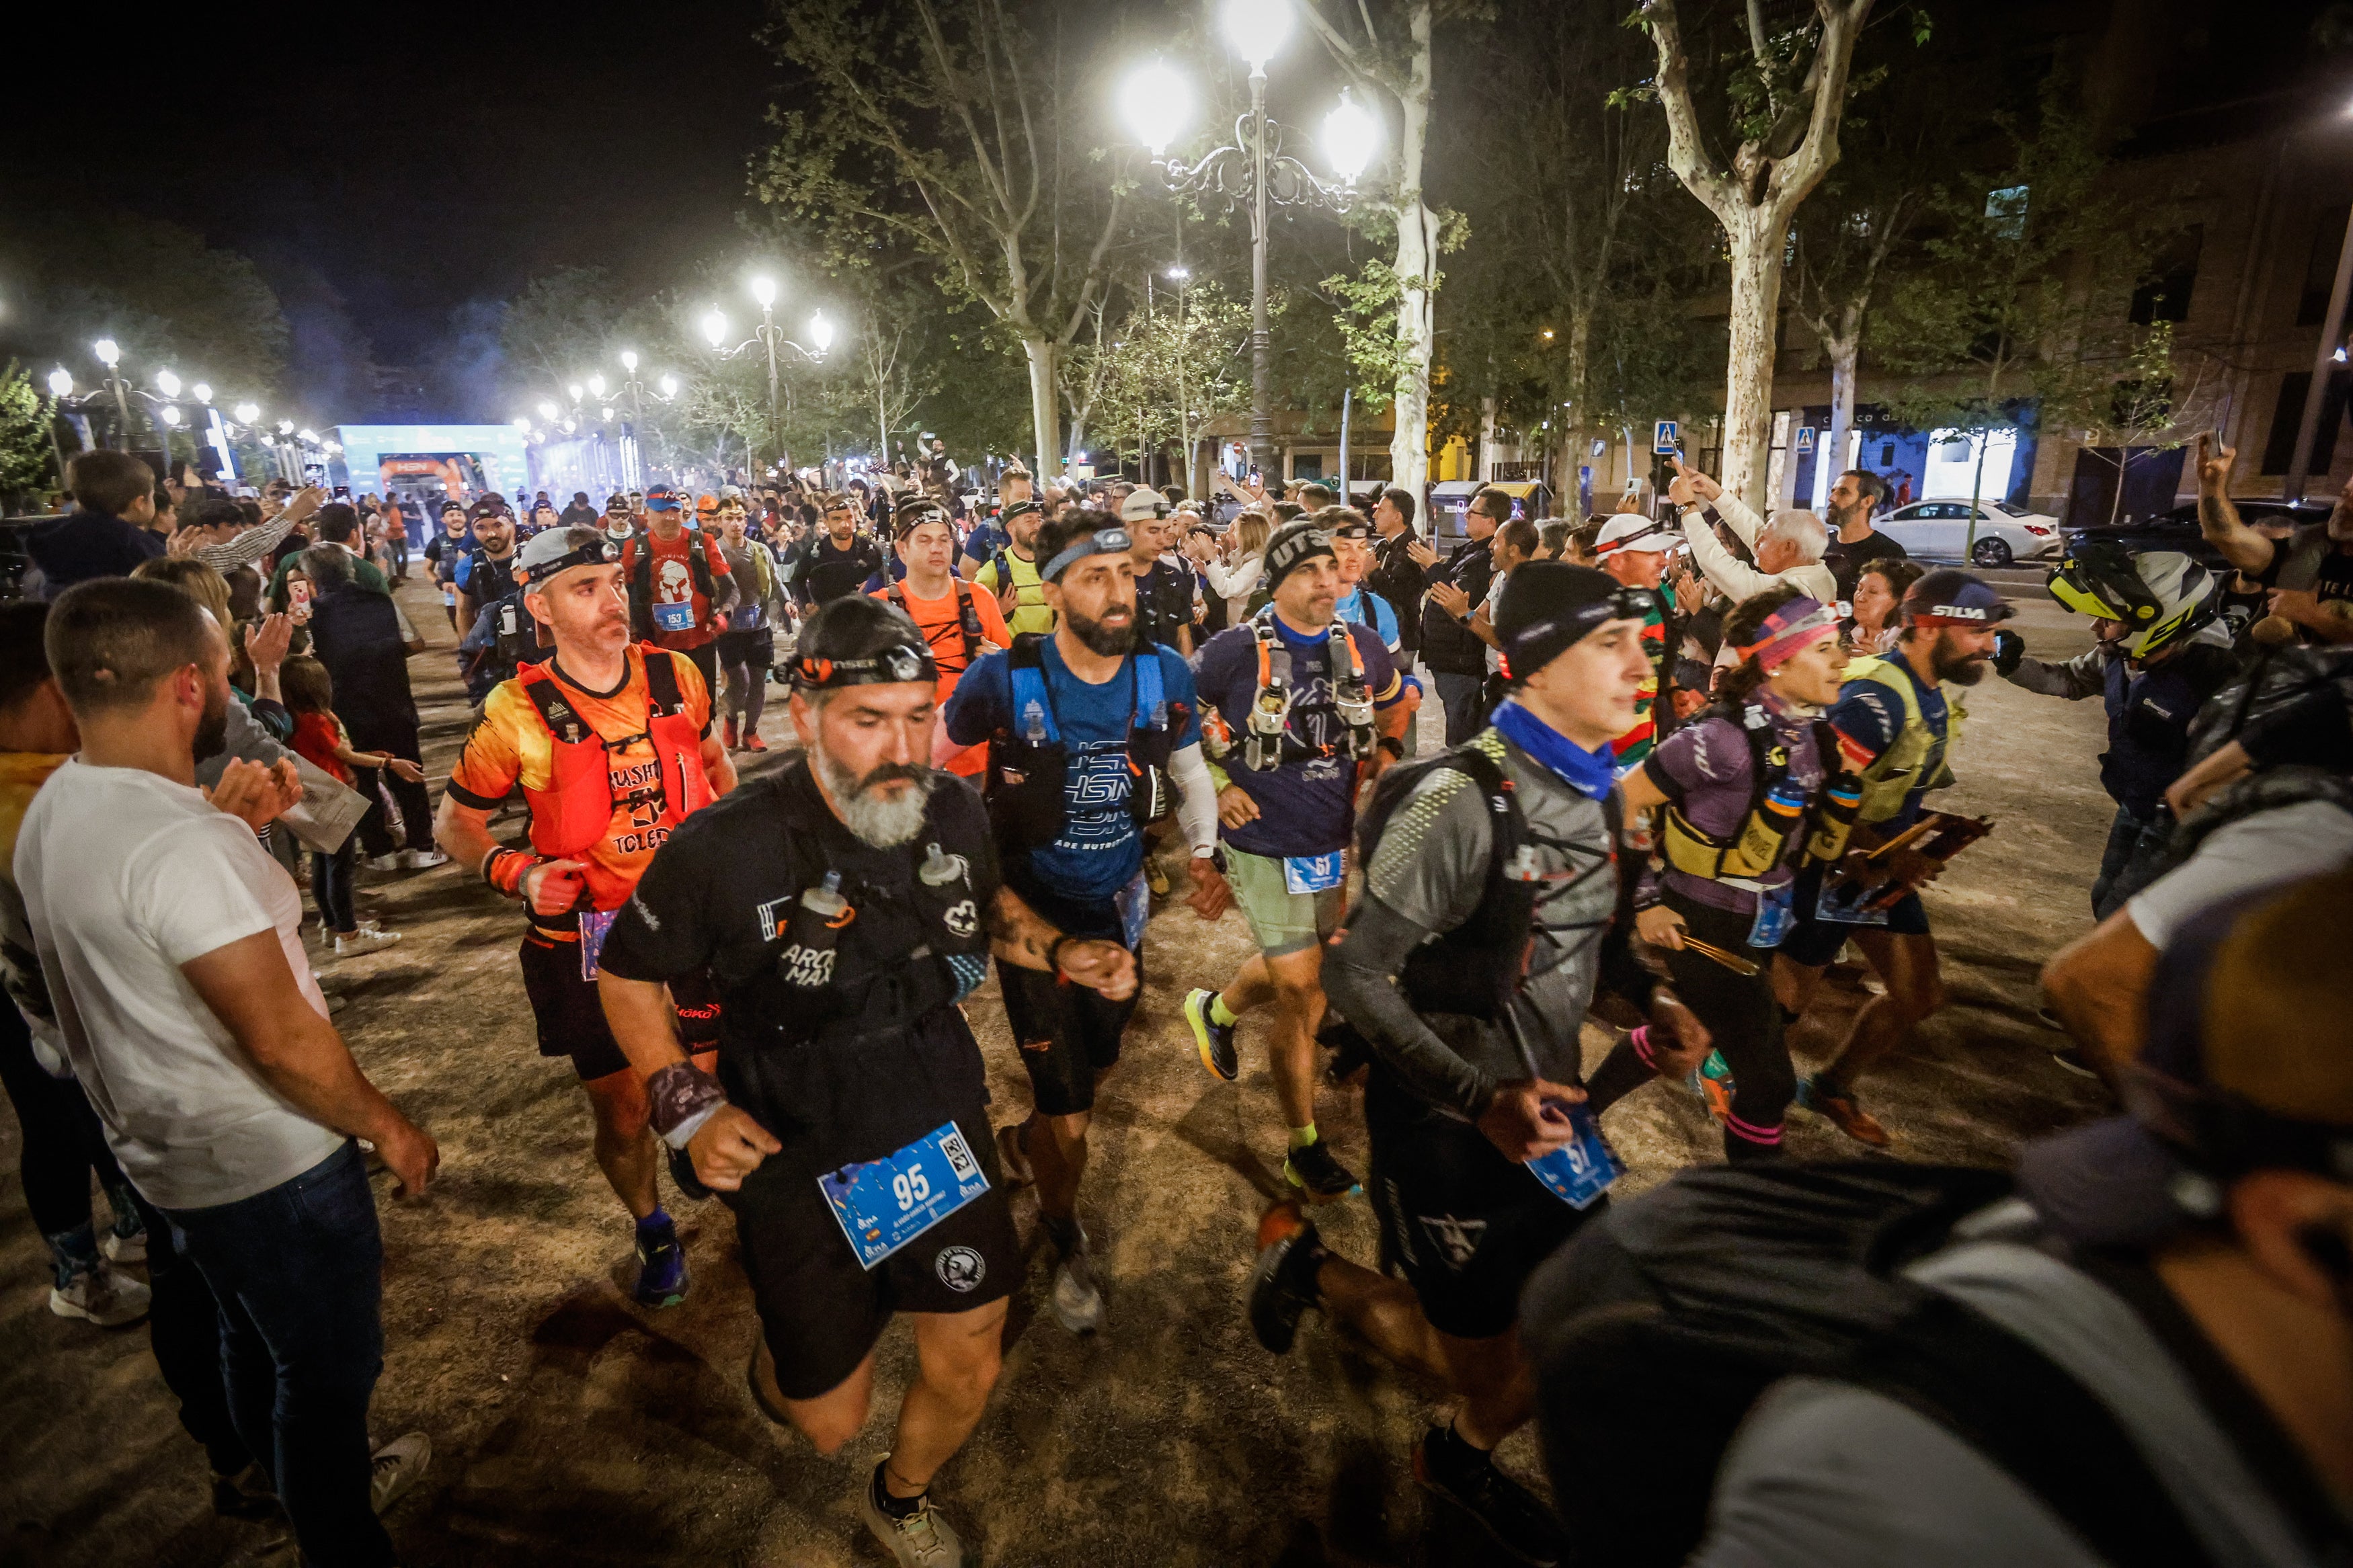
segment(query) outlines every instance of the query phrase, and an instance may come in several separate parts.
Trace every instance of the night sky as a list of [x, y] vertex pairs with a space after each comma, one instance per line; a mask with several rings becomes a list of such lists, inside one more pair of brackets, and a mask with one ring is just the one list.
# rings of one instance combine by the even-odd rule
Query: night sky
[[[776, 70], [754, 37], [763, 16], [759, 0], [704, 0], [670, 7], [589, 3], [554, 6], [414, 0], [403, 6], [245, 5], [200, 25], [185, 10], [165, 26], [83, 41], [113, 73], [43, 152], [53, 177], [126, 208], [190, 225], [212, 243], [254, 255], [279, 290], [301, 344], [309, 310], [330, 316], [335, 294], [383, 366], [425, 367], [448, 352], [455, 316], [470, 301], [507, 299], [533, 275], [569, 264], [607, 266], [633, 291], [681, 280], [697, 258], [740, 246], [746, 157], [759, 144]], [[295, 366], [297, 389], [332, 382], [324, 366]]]

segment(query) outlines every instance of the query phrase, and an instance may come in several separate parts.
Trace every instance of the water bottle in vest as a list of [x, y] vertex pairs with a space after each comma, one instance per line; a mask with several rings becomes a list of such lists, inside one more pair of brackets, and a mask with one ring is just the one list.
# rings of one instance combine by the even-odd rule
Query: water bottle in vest
[[1738, 841], [1725, 857], [1723, 868], [1727, 875], [1756, 877], [1770, 869], [1778, 862], [1785, 845], [1803, 816], [1805, 794], [1785, 778], [1769, 791], [1758, 808], [1744, 822]]
[[1844, 856], [1851, 830], [1857, 818], [1862, 796], [1862, 783], [1852, 775], [1842, 775], [1832, 781], [1821, 795], [1818, 808], [1818, 826], [1805, 852], [1809, 862], [1833, 863]]
[[790, 942], [778, 959], [778, 974], [787, 984], [807, 989], [820, 989], [830, 983], [839, 932], [850, 906], [840, 891], [842, 879], [839, 870], [827, 871], [822, 886], [805, 889], [791, 915], [789, 929]]

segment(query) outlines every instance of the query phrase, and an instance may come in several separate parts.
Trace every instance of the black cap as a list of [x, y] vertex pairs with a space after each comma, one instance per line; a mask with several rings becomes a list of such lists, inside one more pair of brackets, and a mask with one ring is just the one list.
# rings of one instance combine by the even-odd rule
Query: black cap
[[1973, 574], [1957, 568], [1941, 568], [1928, 572], [1915, 582], [1905, 596], [1901, 609], [1909, 625], [1991, 626], [2013, 617], [2017, 611], [1996, 589]]
[[803, 690], [830, 689], [858, 684], [936, 682], [937, 669], [929, 643], [910, 616], [883, 600], [859, 594], [828, 602], [802, 626], [790, 671], [795, 688]]
[[1506, 678], [1515, 681], [1527, 679], [1609, 619], [1641, 617], [1647, 608], [1612, 576], [1597, 569], [1556, 561], [1534, 561], [1520, 565], [1509, 575], [1497, 605], [1494, 627], [1504, 642]]
[[1288, 574], [1318, 555], [1337, 560], [1329, 535], [1304, 520], [1294, 520], [1277, 529], [1268, 541], [1263, 556], [1266, 585], [1271, 595]]

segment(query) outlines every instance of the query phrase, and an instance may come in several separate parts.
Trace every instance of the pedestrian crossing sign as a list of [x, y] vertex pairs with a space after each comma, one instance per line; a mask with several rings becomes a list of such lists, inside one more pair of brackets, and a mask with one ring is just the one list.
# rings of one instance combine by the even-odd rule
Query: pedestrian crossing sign
[[1660, 455], [1673, 455], [1678, 449], [1678, 427], [1676, 420], [1660, 420], [1655, 423], [1653, 445], [1653, 453]]
[[1800, 453], [1811, 451], [1815, 447], [1816, 427], [1807, 425], [1799, 426], [1797, 431], [1796, 448]]

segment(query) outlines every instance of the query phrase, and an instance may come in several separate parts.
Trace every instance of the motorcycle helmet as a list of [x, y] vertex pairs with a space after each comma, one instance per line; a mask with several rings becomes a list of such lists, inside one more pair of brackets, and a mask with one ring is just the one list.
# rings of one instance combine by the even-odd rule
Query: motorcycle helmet
[[2127, 657], [2139, 661], [2189, 637], [2212, 618], [2214, 581], [2209, 571], [2177, 552], [2150, 552], [2134, 557], [2111, 542], [2094, 542], [2071, 552], [2049, 574], [2048, 586], [2054, 599], [2073, 611], [2121, 623], [2126, 630], [2121, 643]]

